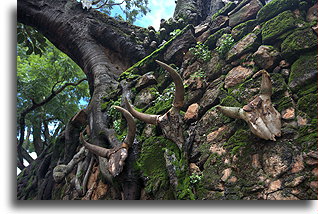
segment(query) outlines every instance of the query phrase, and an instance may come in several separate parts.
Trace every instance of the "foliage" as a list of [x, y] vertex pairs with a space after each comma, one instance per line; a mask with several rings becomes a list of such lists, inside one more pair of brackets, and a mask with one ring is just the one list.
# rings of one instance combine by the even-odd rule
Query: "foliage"
[[193, 173], [189, 176], [190, 178], [190, 182], [193, 186], [194, 185], [200, 182], [203, 176], [204, 175], [199, 175], [195, 173]]
[[28, 55], [32, 54], [32, 53], [41, 55], [45, 50], [48, 45], [45, 37], [32, 27], [18, 23], [17, 26], [17, 40], [18, 44], [22, 45], [22, 46], [27, 48], [26, 54]]
[[234, 40], [232, 36], [230, 35], [232, 34], [224, 34], [220, 39], [221, 43], [215, 50], [219, 53], [221, 57], [224, 57], [227, 52], [232, 48], [234, 44]]
[[[84, 74], [78, 66], [67, 56], [55, 48], [52, 44], [48, 43], [48, 45], [45, 52], [42, 52], [42, 56], [33, 54], [29, 55], [27, 48], [20, 44], [17, 47], [17, 110], [18, 118], [23, 111], [35, 103], [39, 103], [52, 94], [52, 92], [57, 90], [62, 87], [65, 83], [76, 83], [81, 79], [85, 78]], [[44, 129], [49, 127], [50, 135], [53, 135], [55, 129], [60, 126], [67, 123], [70, 118], [83, 107], [82, 105], [88, 101], [88, 86], [86, 82], [83, 82], [76, 87], [68, 86], [48, 103], [38, 108], [26, 115], [25, 122], [27, 130], [34, 131], [35, 124], [40, 124], [40, 128]]]
[[174, 30], [171, 32], [170, 31], [170, 36], [174, 36], [178, 34], [178, 33], [182, 31], [180, 29], [176, 29]]
[[190, 52], [196, 57], [204, 61], [204, 62], [208, 62], [211, 58], [211, 53], [208, 47], [209, 46], [207, 46], [200, 42], [199, 43], [198, 41], [196, 46], [189, 49]]
[[206, 78], [206, 74], [201, 67], [200, 69], [192, 74], [191, 73], [191, 78]]
[[116, 12], [114, 15], [116, 19], [128, 21], [128, 22], [133, 23], [136, 21], [138, 15], [142, 16], [147, 14], [150, 10], [148, 7], [148, 0], [118, 0], [120, 1], [112, 0], [99, 0], [95, 1], [91, 0], [81, 0], [82, 5], [84, 10], [85, 9], [89, 10], [87, 9], [93, 8], [99, 10], [99, 11], [108, 15], [111, 16], [113, 11], [119, 11], [119, 13]]

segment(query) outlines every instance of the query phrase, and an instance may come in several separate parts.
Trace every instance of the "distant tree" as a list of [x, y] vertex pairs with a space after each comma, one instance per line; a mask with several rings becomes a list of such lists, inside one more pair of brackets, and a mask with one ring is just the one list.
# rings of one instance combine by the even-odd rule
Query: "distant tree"
[[46, 48], [42, 55], [28, 54], [28, 49], [19, 44], [17, 48], [18, 53], [17, 60], [17, 110], [18, 128], [17, 137], [19, 138], [18, 149], [20, 157], [19, 166], [23, 168], [23, 164], [22, 159], [27, 157], [27, 161], [32, 161], [26, 152], [20, 151], [24, 149], [28, 152], [35, 152], [38, 156], [44, 149], [57, 135], [61, 129], [68, 121], [73, 114], [81, 109], [81, 103], [87, 103], [89, 95], [87, 82], [82, 82], [87, 79], [81, 70], [70, 58], [54, 47], [51, 43], [47, 42]]

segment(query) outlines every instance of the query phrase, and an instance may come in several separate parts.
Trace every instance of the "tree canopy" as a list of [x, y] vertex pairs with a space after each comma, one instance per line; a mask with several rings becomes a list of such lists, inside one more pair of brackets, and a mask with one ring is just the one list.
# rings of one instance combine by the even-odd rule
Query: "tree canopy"
[[[28, 112], [25, 116], [25, 129], [27, 129], [28, 134], [24, 136], [26, 143], [22, 145], [30, 152], [34, 152], [34, 146], [33, 142], [36, 137], [34, 134], [38, 134], [38, 138], [48, 144], [51, 136], [56, 135], [60, 131], [61, 127], [67, 123], [71, 116], [89, 102], [88, 86], [86, 81], [76, 86], [70, 86], [66, 87], [59, 93], [51, 99], [46, 102], [45, 101], [50, 96], [58, 91], [66, 84], [78, 82], [86, 78], [82, 71], [70, 58], [54, 47], [51, 43], [47, 42], [46, 50], [40, 55], [32, 54], [28, 55], [28, 49], [18, 44], [17, 51], [17, 100], [18, 128], [21, 125], [19, 120], [24, 112], [29, 108], [44, 101], [43, 105], [37, 107], [32, 111]], [[21, 136], [20, 130], [18, 129], [17, 137]], [[41, 132], [38, 131], [37, 128], [41, 128]]]

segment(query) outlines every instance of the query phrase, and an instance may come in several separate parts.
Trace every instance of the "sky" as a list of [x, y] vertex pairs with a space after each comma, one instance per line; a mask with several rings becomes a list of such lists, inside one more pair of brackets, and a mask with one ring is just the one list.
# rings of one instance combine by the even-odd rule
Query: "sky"
[[[149, 0], [149, 2], [148, 6], [151, 11], [145, 16], [137, 18], [136, 22], [133, 24], [135, 25], [147, 28], [148, 26], [152, 26], [157, 30], [159, 30], [160, 22], [161, 19], [166, 19], [166, 20], [172, 17], [174, 12], [175, 6], [175, 0], [161, 0], [163, 1], [157, 0]], [[114, 6], [114, 11], [113, 9], [112, 14], [119, 13], [119, 9], [115, 7]]]

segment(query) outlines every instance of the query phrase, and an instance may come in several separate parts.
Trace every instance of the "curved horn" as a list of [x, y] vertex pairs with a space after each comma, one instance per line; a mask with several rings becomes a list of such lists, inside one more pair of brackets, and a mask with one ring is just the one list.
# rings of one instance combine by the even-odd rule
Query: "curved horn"
[[142, 121], [147, 123], [148, 124], [152, 124], [156, 125], [157, 123], [157, 122], [159, 115], [154, 115], [142, 113], [135, 110], [129, 102], [127, 98], [126, 97], [124, 98], [126, 105], [126, 106], [129, 112], [136, 118]]
[[267, 96], [265, 97], [270, 98], [272, 94], [272, 85], [271, 81], [270, 76], [266, 70], [262, 70], [261, 73], [262, 71], [262, 77], [260, 91], [260, 95]]
[[184, 96], [185, 92], [183, 84], [183, 81], [181, 77], [176, 71], [176, 70], [171, 67], [168, 65], [160, 61], [156, 60], [155, 60], [160, 66], [168, 71], [174, 82], [175, 86], [175, 95], [173, 103], [173, 106], [179, 109], [183, 106], [184, 102]]
[[91, 144], [86, 141], [83, 136], [83, 135], [82, 131], [80, 134], [80, 138], [83, 143], [83, 144], [85, 147], [86, 148], [91, 152], [97, 155], [98, 156], [105, 157], [103, 158], [108, 158], [110, 154], [110, 149], [108, 149], [98, 146]]
[[232, 118], [239, 119], [244, 119], [244, 120], [246, 119], [244, 110], [242, 108], [236, 107], [227, 107], [218, 105], [217, 107], [216, 105], [216, 109], [221, 112], [225, 115]]
[[125, 139], [123, 143], [127, 143], [129, 147], [133, 142], [135, 137], [136, 129], [136, 124], [132, 115], [125, 109], [119, 106], [112, 106], [115, 108], [123, 114], [127, 122], [128, 129], [126, 138]]

